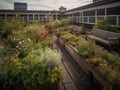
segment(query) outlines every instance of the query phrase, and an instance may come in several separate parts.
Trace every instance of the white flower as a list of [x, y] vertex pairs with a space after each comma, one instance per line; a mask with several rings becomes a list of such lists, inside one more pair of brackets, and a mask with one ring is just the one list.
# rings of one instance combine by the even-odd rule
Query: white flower
[[28, 38], [27, 40], [30, 42], [32, 41]]
[[19, 44], [22, 44], [21, 40], [20, 42], [19, 40]]

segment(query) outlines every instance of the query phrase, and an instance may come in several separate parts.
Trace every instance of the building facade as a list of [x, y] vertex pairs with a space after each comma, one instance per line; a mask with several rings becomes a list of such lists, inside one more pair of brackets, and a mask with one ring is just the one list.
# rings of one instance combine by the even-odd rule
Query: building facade
[[27, 4], [25, 3], [14, 3], [14, 10], [27, 10]]
[[96, 20], [101, 20], [107, 18], [109, 21], [111, 25], [118, 27], [120, 27], [120, 0], [93, 0], [93, 2], [94, 3], [90, 4], [80, 7], [69, 10], [65, 12], [64, 13], [65, 16], [69, 16], [74, 18], [74, 22], [75, 24], [83, 26], [88, 28], [92, 28], [92, 26], [98, 21]]
[[[74, 8], [70, 10], [67, 10], [66, 12], [66, 8], [62, 7], [62, 9], [60, 6], [59, 11], [49, 11], [33, 10], [27, 10], [27, 5], [25, 3], [19, 4], [18, 3], [14, 4], [14, 10], [0, 10], [0, 20], [5, 20], [13, 18], [16, 18], [18, 14], [19, 15], [20, 15], [21, 20], [26, 21], [30, 21], [37, 20], [43, 22], [47, 22], [49, 21], [48, 16], [49, 18], [49, 15], [53, 16], [54, 19], [61, 19], [65, 17], [72, 17], [74, 20], [74, 24], [89, 28], [93, 28], [91, 27], [98, 21], [96, 20], [101, 20], [107, 18], [109, 21], [111, 25], [115, 26], [120, 28], [120, 0], [93, 0], [93, 2], [94, 3], [90, 4], [80, 7]], [[18, 8], [21, 6], [23, 6], [23, 8]], [[64, 12], [63, 10], [64, 8]]]
[[21, 20], [24, 21], [30, 21], [31, 22], [36, 20], [37, 21], [44, 22], [48, 22], [49, 18], [50, 15], [54, 17], [53, 18], [54, 20], [59, 19], [63, 18], [62, 17], [62, 13], [58, 11], [41, 11], [37, 10], [39, 11], [35, 10], [0, 10], [0, 19], [3, 20], [12, 19], [12, 18], [16, 19], [19, 14]]
[[12, 19], [12, 18], [16, 19], [18, 16], [19, 14], [20, 19], [23, 21], [27, 21], [31, 22], [36, 20], [37, 21], [44, 22], [48, 22], [49, 20], [49, 16], [52, 16], [54, 20], [63, 18], [62, 15], [63, 17], [63, 13], [59, 11], [55, 10], [50, 11], [38, 10], [27, 10], [27, 4], [25, 3], [14, 3], [14, 10], [0, 10], [0, 20], [5, 20]]

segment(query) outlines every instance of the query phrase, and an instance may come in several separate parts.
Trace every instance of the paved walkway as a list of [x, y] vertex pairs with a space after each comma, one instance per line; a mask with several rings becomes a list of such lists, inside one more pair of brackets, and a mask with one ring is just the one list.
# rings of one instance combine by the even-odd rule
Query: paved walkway
[[61, 48], [61, 46], [57, 41], [57, 45], [56, 43], [58, 49], [60, 49], [62, 54], [62, 59], [60, 65], [62, 66], [64, 73], [64, 79], [60, 82], [59, 89], [60, 90], [99, 90], [99, 89], [95, 84], [91, 82], [89, 76], [87, 75], [86, 74], [73, 59], [66, 51], [62, 46]]

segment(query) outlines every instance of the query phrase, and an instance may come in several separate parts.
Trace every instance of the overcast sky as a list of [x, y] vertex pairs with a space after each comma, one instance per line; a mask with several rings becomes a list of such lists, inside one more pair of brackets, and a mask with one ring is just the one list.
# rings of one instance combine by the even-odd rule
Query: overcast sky
[[14, 5], [14, 2], [22, 2], [27, 3], [28, 7], [28, 10], [59, 10], [57, 9], [61, 6], [63, 6], [67, 8], [67, 10], [81, 6], [92, 3], [92, 0], [0, 0], [0, 9], [13, 9]]

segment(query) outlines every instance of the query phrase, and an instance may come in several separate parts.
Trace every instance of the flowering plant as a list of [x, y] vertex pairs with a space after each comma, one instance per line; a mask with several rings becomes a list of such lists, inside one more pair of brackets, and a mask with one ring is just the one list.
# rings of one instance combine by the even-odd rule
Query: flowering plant
[[[31, 88], [36, 90], [41, 89], [43, 85], [48, 85], [48, 89], [52, 85], [59, 81], [63, 77], [62, 72], [63, 74], [62, 69], [59, 65], [61, 59], [61, 55], [58, 51], [50, 49], [51, 48], [47, 48], [44, 50], [41, 49], [33, 51], [28, 55], [24, 58], [20, 59], [15, 57], [11, 57], [11, 59], [5, 64], [4, 65], [4, 72], [0, 72], [0, 80], [1, 78], [5, 81], [4, 86], [4, 87], [9, 89], [11, 85], [13, 85], [21, 82], [27, 89], [31, 89]], [[3, 67], [0, 67], [0, 71], [1, 69]], [[0, 63], [3, 64], [1, 61]]]

